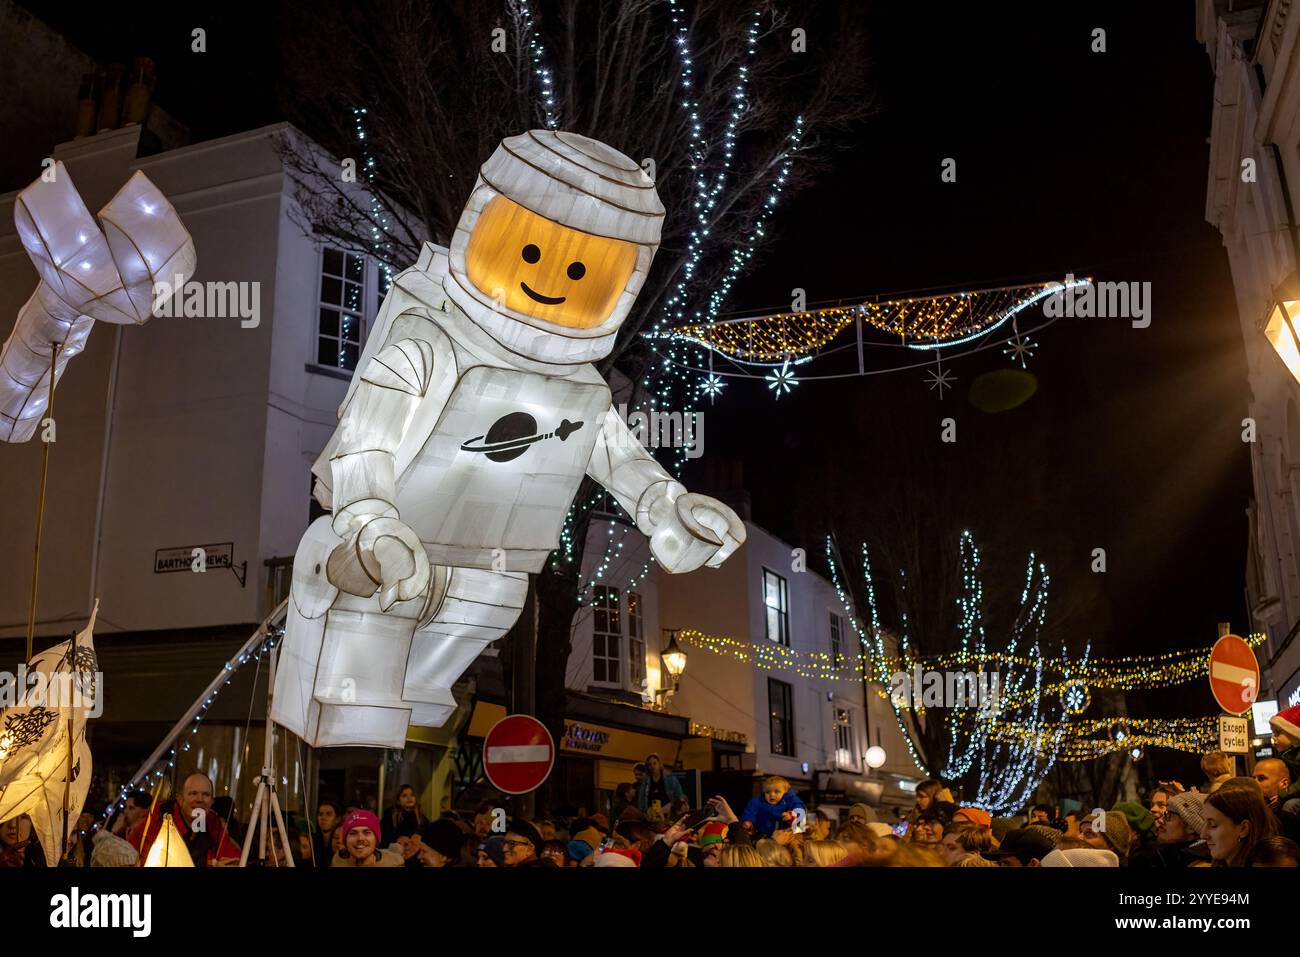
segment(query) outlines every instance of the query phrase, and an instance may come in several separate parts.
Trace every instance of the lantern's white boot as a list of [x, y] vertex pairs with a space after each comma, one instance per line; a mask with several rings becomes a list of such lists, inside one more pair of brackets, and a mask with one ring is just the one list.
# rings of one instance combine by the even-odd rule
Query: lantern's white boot
[[658, 244], [663, 210], [649, 178], [633, 160], [600, 143], [574, 134], [536, 131], [505, 140], [481, 170], [449, 251], [427, 244], [417, 264], [394, 279], [340, 410], [340, 425], [314, 466], [317, 499], [333, 514], [312, 524], [295, 557], [292, 607], [272, 715], [315, 745], [356, 744], [401, 747], [407, 720], [440, 725], [455, 707], [449, 689], [481, 649], [507, 632], [523, 605], [528, 575], [544, 568], [584, 474], [605, 486], [648, 537], [654, 558], [670, 573], [720, 565], [745, 539], [744, 523], [722, 502], [687, 492], [645, 451], [613, 408], [608, 387], [591, 362], [607, 354], [644, 280]]

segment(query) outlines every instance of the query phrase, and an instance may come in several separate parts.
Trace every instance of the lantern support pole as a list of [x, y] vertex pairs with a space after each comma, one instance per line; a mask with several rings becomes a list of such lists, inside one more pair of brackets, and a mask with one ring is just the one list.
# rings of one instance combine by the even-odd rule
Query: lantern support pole
[[[26, 636], [26, 660], [30, 661], [33, 656], [33, 647], [41, 545], [50, 445], [50, 441], [43, 441], [43, 447], [40, 486], [37, 509], [32, 580]], [[60, 343], [52, 341], [49, 380], [49, 388], [46, 415], [52, 420], [54, 405], [54, 391], [57, 356], [61, 347]]]

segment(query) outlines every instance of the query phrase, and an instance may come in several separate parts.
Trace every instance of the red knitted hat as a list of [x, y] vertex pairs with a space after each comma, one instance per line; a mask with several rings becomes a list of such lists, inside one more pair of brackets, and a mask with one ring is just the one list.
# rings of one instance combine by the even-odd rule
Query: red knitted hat
[[1300, 743], [1300, 704], [1277, 713], [1270, 720], [1270, 727], [1275, 731], [1281, 731]]
[[698, 841], [701, 847], [707, 846], [725, 840], [728, 831], [728, 827], [725, 823], [717, 821], [713, 821], [704, 825], [700, 831]]

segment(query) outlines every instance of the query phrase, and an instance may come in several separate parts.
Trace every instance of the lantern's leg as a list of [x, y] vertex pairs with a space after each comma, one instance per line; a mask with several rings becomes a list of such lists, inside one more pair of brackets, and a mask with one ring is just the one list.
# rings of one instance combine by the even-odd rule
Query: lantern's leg
[[523, 609], [528, 590], [528, 575], [524, 572], [497, 572], [478, 568], [452, 567], [447, 570], [447, 587], [433, 614], [414, 633], [407, 662], [402, 698], [412, 706], [412, 724], [440, 728], [456, 706], [451, 687], [488, 645], [504, 636], [514, 624]]

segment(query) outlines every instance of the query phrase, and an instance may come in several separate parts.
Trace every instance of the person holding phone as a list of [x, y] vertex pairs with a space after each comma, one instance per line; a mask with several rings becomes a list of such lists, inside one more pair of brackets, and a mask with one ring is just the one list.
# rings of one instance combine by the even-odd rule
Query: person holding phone
[[675, 777], [665, 772], [662, 760], [658, 754], [652, 753], [645, 758], [646, 774], [638, 784], [636, 803], [641, 812], [650, 812], [653, 801], [659, 801], [658, 808], [665, 809], [671, 807], [673, 801], [681, 799], [685, 796], [682, 787]]

